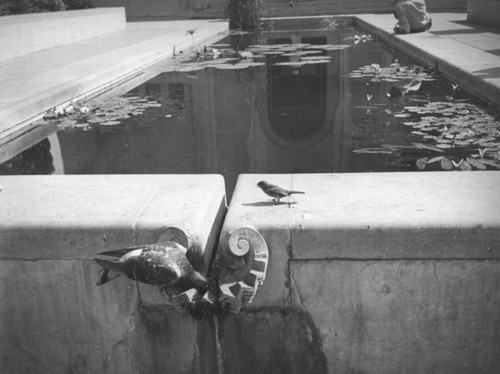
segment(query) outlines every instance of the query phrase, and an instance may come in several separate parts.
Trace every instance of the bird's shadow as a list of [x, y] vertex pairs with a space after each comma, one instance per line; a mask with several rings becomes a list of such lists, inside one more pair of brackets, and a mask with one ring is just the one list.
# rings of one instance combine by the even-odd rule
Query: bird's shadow
[[284, 205], [290, 205], [297, 204], [297, 202], [283, 202], [263, 201], [259, 201], [261, 202], [247, 203], [242, 203], [243, 206], [263, 207], [267, 206]]

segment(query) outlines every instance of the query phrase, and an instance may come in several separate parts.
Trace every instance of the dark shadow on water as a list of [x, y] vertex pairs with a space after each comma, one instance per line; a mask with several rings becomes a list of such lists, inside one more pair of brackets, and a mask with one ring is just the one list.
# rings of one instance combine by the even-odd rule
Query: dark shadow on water
[[243, 206], [248, 206], [261, 207], [279, 205], [290, 205], [297, 204], [297, 202], [279, 202], [265, 201], [261, 201], [263, 202], [247, 203], [242, 203]]

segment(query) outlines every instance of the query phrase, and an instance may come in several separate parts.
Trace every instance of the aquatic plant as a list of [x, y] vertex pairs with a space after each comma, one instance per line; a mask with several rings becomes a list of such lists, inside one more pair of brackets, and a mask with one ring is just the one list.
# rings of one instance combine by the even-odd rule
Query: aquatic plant
[[259, 28], [261, 16], [265, 8], [265, 4], [264, 0], [229, 0], [229, 2], [225, 9], [225, 15], [229, 20], [230, 29], [236, 29], [251, 30]]

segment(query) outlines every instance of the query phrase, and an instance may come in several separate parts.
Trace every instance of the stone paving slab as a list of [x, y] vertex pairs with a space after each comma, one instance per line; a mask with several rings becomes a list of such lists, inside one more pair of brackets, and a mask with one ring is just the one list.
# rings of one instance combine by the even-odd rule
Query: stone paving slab
[[49, 109], [111, 86], [124, 79], [138, 73], [141, 69], [172, 55], [174, 48], [178, 51], [194, 48], [191, 36], [186, 31], [195, 29], [194, 38], [199, 45], [214, 43], [228, 33], [228, 23], [224, 21], [206, 20], [184, 20], [182, 21], [142, 22], [128, 23], [125, 30], [112, 33], [64, 46], [49, 49], [5, 61], [0, 66], [0, 138], [11, 136], [32, 120], [38, 118]]
[[429, 65], [435, 66], [446, 76], [474, 94], [496, 105], [500, 105], [500, 29], [466, 22], [466, 13], [432, 13], [433, 26], [429, 32], [405, 35], [395, 35], [392, 30], [396, 20], [392, 14], [376, 14], [356, 15], [355, 21], [357, 26], [402, 50], [413, 57]]

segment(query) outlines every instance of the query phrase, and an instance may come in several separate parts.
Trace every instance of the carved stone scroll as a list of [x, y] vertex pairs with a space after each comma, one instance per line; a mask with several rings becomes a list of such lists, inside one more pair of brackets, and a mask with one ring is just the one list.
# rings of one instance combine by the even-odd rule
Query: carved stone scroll
[[259, 288], [265, 279], [269, 257], [269, 252], [267, 244], [261, 234], [253, 228], [243, 227], [235, 230], [230, 233], [227, 242], [222, 244], [219, 249], [220, 253], [220, 259], [219, 288], [220, 290], [219, 301], [224, 307], [237, 314], [241, 308], [242, 304], [247, 304], [252, 302]]

